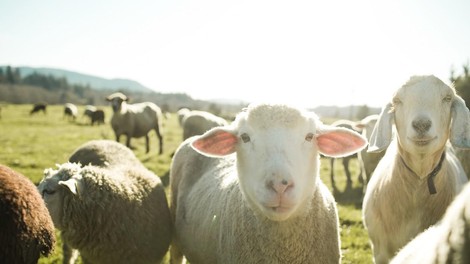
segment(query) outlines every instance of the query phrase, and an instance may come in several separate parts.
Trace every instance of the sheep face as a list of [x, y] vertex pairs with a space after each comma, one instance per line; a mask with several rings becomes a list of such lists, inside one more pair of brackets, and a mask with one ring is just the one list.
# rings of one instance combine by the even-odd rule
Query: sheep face
[[72, 163], [62, 165], [58, 170], [47, 169], [44, 173], [44, 177], [38, 186], [38, 190], [46, 204], [54, 224], [58, 229], [62, 229], [63, 227], [61, 219], [63, 215], [64, 197], [69, 195], [78, 193], [78, 182], [74, 177], [79, 177], [80, 166]]
[[237, 160], [237, 168], [240, 188], [248, 204], [254, 211], [271, 220], [278, 221], [283, 221], [296, 216], [307, 210], [312, 197], [314, 193], [319, 171], [319, 153], [331, 156], [342, 156], [349, 155], [362, 149], [366, 145], [366, 140], [358, 134], [345, 128], [337, 128], [323, 125], [314, 117], [309, 116], [296, 109], [281, 105], [259, 105], [250, 107], [247, 112], [241, 114], [231, 126], [219, 127], [212, 129], [192, 142], [192, 147], [204, 155], [218, 157], [236, 152]]
[[113, 93], [106, 98], [107, 101], [111, 102], [113, 112], [119, 112], [121, 111], [122, 103], [126, 101], [128, 101], [128, 97], [121, 93]]
[[414, 76], [404, 85], [397, 91], [392, 101], [383, 108], [371, 137], [371, 142], [369, 147], [369, 151], [374, 152], [381, 151], [388, 147], [392, 139], [392, 123], [395, 123], [399, 145], [404, 151], [417, 156], [435, 152], [443, 148], [448, 138], [454, 146], [465, 148], [470, 148], [470, 115], [468, 110], [465, 106], [464, 100], [456, 94], [454, 89], [450, 87], [434, 76]]
[[451, 116], [451, 108], [455, 95], [455, 91], [438, 79], [429, 77], [429, 78], [412, 79], [400, 89], [397, 92], [392, 101], [392, 110], [395, 116], [395, 122], [397, 129], [400, 145], [408, 152], [416, 154], [433, 152], [443, 148], [449, 136]]

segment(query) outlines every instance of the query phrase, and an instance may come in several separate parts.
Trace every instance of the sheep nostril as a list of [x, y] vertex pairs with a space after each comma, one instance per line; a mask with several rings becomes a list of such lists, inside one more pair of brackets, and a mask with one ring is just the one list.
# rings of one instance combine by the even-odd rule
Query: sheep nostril
[[419, 133], [423, 133], [429, 131], [430, 128], [432, 123], [431, 120], [427, 119], [417, 119], [412, 122], [412, 127]]
[[293, 186], [292, 182], [285, 179], [282, 180], [277, 182], [270, 181], [268, 185], [271, 189], [273, 189], [276, 193], [281, 194], [285, 193], [291, 186]]

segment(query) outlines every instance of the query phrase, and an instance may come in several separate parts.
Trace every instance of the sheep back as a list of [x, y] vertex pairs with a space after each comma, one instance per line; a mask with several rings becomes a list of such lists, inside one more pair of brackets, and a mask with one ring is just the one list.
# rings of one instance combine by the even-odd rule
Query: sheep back
[[79, 163], [83, 165], [92, 165], [102, 167], [109, 167], [125, 165], [144, 167], [143, 166], [131, 150], [123, 145], [115, 142], [111, 140], [92, 140], [82, 145], [73, 152], [69, 159], [70, 162], [75, 163]]
[[170, 183], [172, 194], [171, 212], [175, 222], [175, 242], [191, 263], [338, 263], [340, 256], [339, 244], [338, 217], [334, 198], [322, 182], [318, 180], [315, 187], [310, 210], [306, 213], [288, 221], [271, 221], [257, 215], [245, 202], [239, 187], [235, 167], [236, 160], [233, 156], [214, 159], [199, 154], [189, 146], [192, 137], [181, 145], [175, 154], [171, 168]]
[[226, 120], [222, 118], [212, 114], [208, 112], [200, 111], [191, 111], [186, 114], [182, 122], [183, 124], [183, 140], [196, 135], [200, 135], [214, 127], [227, 125], [228, 124]]
[[55, 243], [55, 231], [53, 223], [48, 211], [35, 185], [27, 178], [21, 174], [5, 166], [0, 165], [0, 263], [37, 263], [41, 254], [47, 256], [53, 251]]

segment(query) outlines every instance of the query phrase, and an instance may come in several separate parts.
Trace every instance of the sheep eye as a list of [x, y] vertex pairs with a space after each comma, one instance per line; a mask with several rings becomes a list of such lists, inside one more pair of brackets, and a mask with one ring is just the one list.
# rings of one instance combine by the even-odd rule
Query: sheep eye
[[446, 95], [448, 96], [444, 97], [443, 101], [446, 102], [451, 102], [452, 100], [452, 96], [450, 95]]
[[311, 142], [314, 136], [313, 133], [308, 133], [305, 138], [305, 140], [310, 142], [310, 140]]
[[241, 139], [242, 139], [244, 143], [250, 142], [251, 139], [250, 138], [248, 134], [244, 133], [241, 135]]

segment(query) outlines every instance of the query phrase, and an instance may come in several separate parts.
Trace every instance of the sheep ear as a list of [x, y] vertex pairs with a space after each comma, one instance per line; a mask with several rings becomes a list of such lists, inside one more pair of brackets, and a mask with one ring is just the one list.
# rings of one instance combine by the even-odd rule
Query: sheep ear
[[384, 150], [388, 147], [392, 140], [392, 124], [394, 115], [392, 111], [392, 104], [388, 103], [382, 110], [374, 127], [373, 131], [369, 140], [368, 152], [380, 152]]
[[74, 178], [70, 178], [70, 179], [63, 181], [59, 181], [58, 184], [61, 185], [62, 185], [70, 190], [70, 192], [74, 194], [75, 195], [79, 195], [80, 191], [79, 185], [80, 187], [80, 181]]
[[229, 131], [221, 128], [222, 127], [218, 127], [210, 130], [200, 136], [191, 143], [192, 148], [203, 155], [211, 157], [220, 157], [231, 154], [235, 152], [238, 139], [236, 135]]
[[324, 125], [317, 133], [316, 140], [320, 153], [326, 156], [333, 157], [343, 157], [351, 155], [363, 149], [367, 144], [367, 139], [361, 135], [354, 131], [346, 128]]
[[452, 120], [450, 137], [450, 141], [453, 146], [461, 148], [470, 148], [470, 114], [468, 109], [465, 104], [464, 100], [460, 96], [456, 96], [452, 104]]

